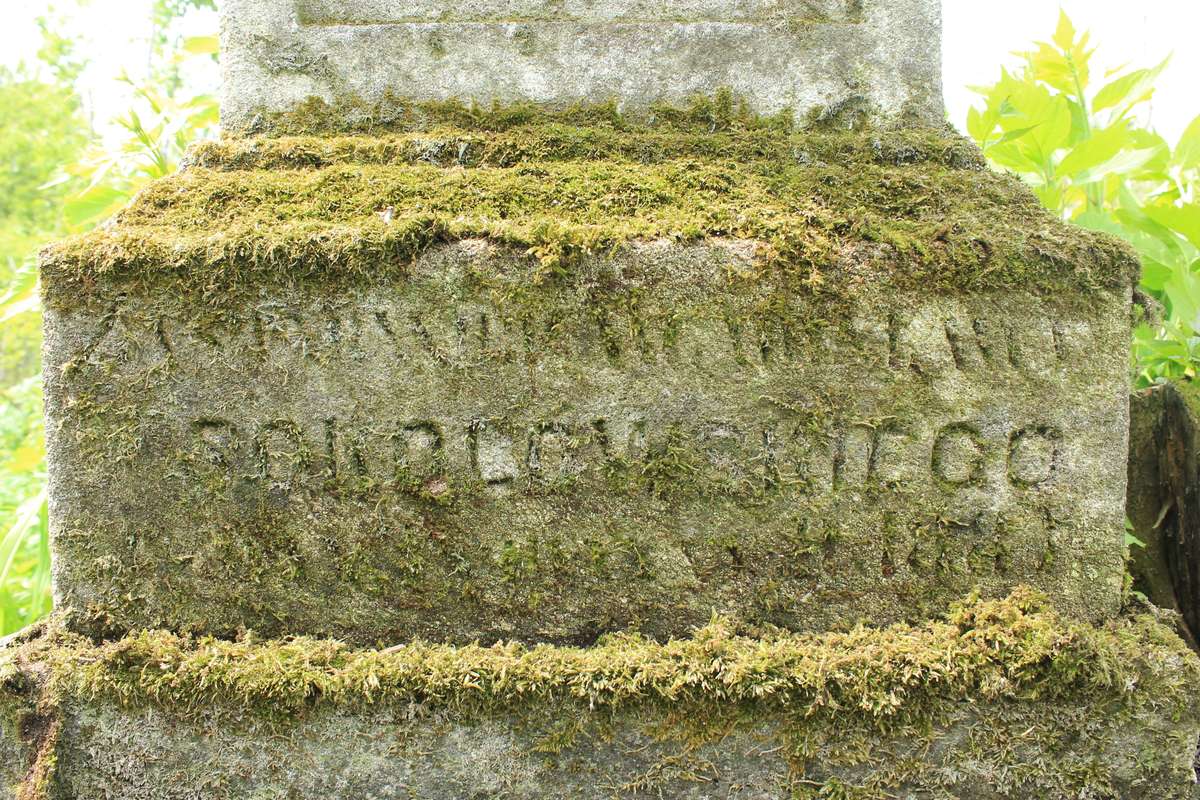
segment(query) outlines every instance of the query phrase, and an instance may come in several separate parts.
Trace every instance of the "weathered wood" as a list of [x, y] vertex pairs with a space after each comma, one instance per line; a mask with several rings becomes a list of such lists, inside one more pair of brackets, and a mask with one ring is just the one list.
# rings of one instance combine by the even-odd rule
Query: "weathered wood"
[[1189, 386], [1164, 385], [1135, 395], [1131, 404], [1131, 441], [1127, 511], [1134, 533], [1145, 547], [1134, 546], [1132, 568], [1136, 589], [1145, 593], [1157, 606], [1179, 611], [1195, 644], [1194, 632], [1200, 630], [1200, 461], [1197, 450], [1198, 421], [1194, 397], [1196, 390]]

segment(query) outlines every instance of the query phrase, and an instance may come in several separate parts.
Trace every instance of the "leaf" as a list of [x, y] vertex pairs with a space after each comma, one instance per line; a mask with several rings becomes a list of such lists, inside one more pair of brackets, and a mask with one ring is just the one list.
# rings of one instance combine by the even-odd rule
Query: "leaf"
[[1174, 158], [1175, 163], [1186, 169], [1193, 168], [1200, 168], [1200, 116], [1198, 116], [1189, 126], [1182, 135], [1175, 151]]
[[1062, 160], [1057, 169], [1058, 174], [1073, 176], [1106, 162], [1131, 145], [1132, 139], [1128, 123], [1119, 123], [1096, 132], [1089, 138], [1082, 141]]
[[1196, 249], [1177, 233], [1170, 228], [1152, 219], [1147, 212], [1148, 206], [1144, 206], [1132, 193], [1127, 186], [1122, 186], [1118, 193], [1120, 204], [1113, 216], [1123, 225], [1141, 232], [1153, 238], [1162, 251], [1172, 255], [1162, 260], [1190, 262], [1196, 257]]
[[981, 147], [985, 145], [995, 127], [996, 119], [991, 113], [973, 107], [968, 110], [967, 121], [967, 133]]
[[183, 45], [183, 49], [186, 53], [197, 56], [216, 56], [219, 52], [219, 37], [215, 35], [209, 36], [200, 36], [190, 37], [184, 40]]
[[1200, 277], [1190, 271], [1177, 270], [1166, 283], [1163, 290], [1169, 305], [1169, 309], [1174, 319], [1181, 323], [1185, 324], [1192, 330], [1200, 329]]
[[1112, 108], [1117, 110], [1119, 116], [1124, 115], [1134, 106], [1151, 99], [1154, 93], [1156, 81], [1169, 64], [1171, 59], [1169, 55], [1163, 62], [1152, 68], [1136, 70], [1111, 82], [1100, 90], [1093, 103], [1093, 110], [1097, 112]]
[[1020, 80], [1006, 73], [988, 100], [991, 107], [1000, 109], [999, 122], [1004, 144], [1010, 149], [1002, 154], [988, 153], [1006, 166], [1019, 172], [1049, 174], [1053, 167], [1054, 153], [1070, 144], [1072, 129], [1072, 119], [1068, 101], [1061, 95], [1055, 95], [1045, 87], [1026, 80]]
[[1170, 168], [1171, 158], [1171, 147], [1165, 138], [1155, 132], [1138, 128], [1133, 128], [1130, 133], [1133, 144], [1133, 149], [1149, 149], [1155, 151], [1154, 157], [1135, 173], [1131, 177], [1138, 181], [1154, 181], [1166, 186], [1171, 184]]
[[1060, 9], [1060, 14], [1056, 30], [1053, 41], [1062, 51], [1070, 51], [1075, 43], [1076, 30], [1071, 19], [1063, 9]]
[[1194, 246], [1200, 248], [1200, 202], [1194, 202], [1185, 206], [1164, 205], [1160, 206], [1149, 206], [1145, 208], [1146, 214], [1157, 223], [1184, 236]]
[[27, 536], [40, 519], [42, 508], [46, 503], [47, 492], [43, 491], [37, 495], [26, 500], [18, 509], [15, 522], [0, 541], [0, 588], [8, 582], [17, 553], [26, 540]]
[[1091, 36], [1086, 32], [1080, 35], [1067, 14], [1060, 10], [1059, 22], [1052, 44], [1043, 42], [1037, 44], [1038, 50], [1024, 53], [1034, 80], [1045, 82], [1062, 94], [1083, 100], [1082, 95], [1090, 83], [1090, 61], [1092, 53], [1087, 47]]
[[1066, 57], [1058, 50], [1045, 43], [1041, 43], [1037, 50], [1024, 53], [1028, 63], [1028, 70], [1034, 80], [1045, 83], [1064, 95], [1077, 93], [1075, 73]]
[[1111, 158], [1086, 170], [1074, 177], [1077, 183], [1084, 184], [1093, 183], [1103, 180], [1111, 175], [1123, 176], [1137, 171], [1153, 160], [1157, 154], [1157, 150], [1148, 149], [1144, 150], [1129, 150], [1118, 153]]
[[994, 145], [1002, 145], [1021, 138], [1034, 131], [1039, 127], [1034, 125], [1029, 127], [1019, 128], [1005, 132], [997, 141]]
[[[1142, 262], [1142, 273], [1141, 286], [1153, 292], [1161, 292], [1177, 270], [1190, 268], [1190, 261], [1182, 258], [1178, 247], [1173, 248], [1157, 237], [1123, 223], [1119, 218], [1098, 209], [1091, 208], [1074, 219], [1074, 223], [1088, 229], [1115, 235], [1129, 243], [1137, 250]], [[1173, 234], [1163, 229], [1165, 234], [1174, 238]]]
[[1172, 267], [1153, 259], [1142, 256], [1142, 265], [1141, 286], [1152, 292], [1162, 292], [1173, 275]]
[[129, 193], [113, 186], [99, 185], [89, 191], [71, 198], [66, 202], [64, 210], [68, 223], [74, 227], [79, 228], [107, 218], [114, 214], [122, 207], [129, 197]]

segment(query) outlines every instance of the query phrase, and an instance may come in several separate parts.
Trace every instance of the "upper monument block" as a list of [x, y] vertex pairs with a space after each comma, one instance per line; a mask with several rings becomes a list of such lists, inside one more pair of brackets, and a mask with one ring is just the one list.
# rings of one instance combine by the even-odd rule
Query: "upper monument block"
[[659, 101], [678, 103], [692, 95], [729, 87], [762, 114], [791, 110], [799, 119], [855, 119], [864, 114], [886, 119], [936, 123], [942, 119], [939, 0], [472, 0], [449, 4], [432, 0], [229, 0], [223, 5], [224, 125], [232, 131], [253, 128], [260, 115], [289, 111], [306, 99], [383, 101], [388, 95], [416, 100], [527, 101], [552, 105], [616, 100], [625, 108], [644, 107]]

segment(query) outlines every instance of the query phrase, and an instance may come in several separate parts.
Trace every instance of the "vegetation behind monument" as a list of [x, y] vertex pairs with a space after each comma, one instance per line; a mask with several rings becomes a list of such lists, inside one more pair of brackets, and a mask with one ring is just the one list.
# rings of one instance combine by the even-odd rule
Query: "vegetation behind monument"
[[[0, 379], [4, 394], [0, 402], [0, 635], [20, 628], [49, 611], [49, 554], [46, 527], [39, 377], [36, 356], [40, 332], [32, 255], [38, 244], [67, 231], [87, 229], [104, 220], [149, 181], [174, 171], [188, 143], [215, 132], [216, 104], [211, 96], [191, 96], [179, 65], [189, 57], [215, 57], [215, 36], [184, 40], [172, 35], [174, 20], [194, 8], [211, 8], [214, 0], [157, 0], [154, 67], [149, 82], [135, 86], [136, 105], [116, 122], [123, 136], [115, 148], [87, 147], [97, 136], [83, 116], [72, 85], [82, 67], [69, 42], [45, 24], [44, 72], [0, 72], [0, 95], [15, 112], [0, 122], [0, 156], [10, 150], [20, 169], [0, 173], [0, 275], [10, 286], [0, 311]], [[1200, 358], [1200, 234], [1200, 118], [1174, 147], [1140, 123], [1137, 116], [1153, 93], [1155, 80], [1167, 65], [1094, 76], [1088, 36], [1077, 32], [1065, 15], [1052, 41], [1027, 54], [1024, 69], [1003, 73], [997, 84], [980, 90], [985, 105], [971, 112], [967, 129], [998, 168], [1021, 174], [1048, 207], [1086, 227], [1115, 233], [1136, 246], [1144, 263], [1143, 289], [1163, 305], [1162, 319], [1151, 312], [1139, 329], [1134, 344], [1134, 365], [1142, 385], [1164, 378], [1193, 378]]]
[[87, 65], [72, 39], [59, 33], [61, 18], [51, 13], [39, 21], [44, 41], [35, 64], [0, 70], [0, 166], [0, 281], [5, 286], [0, 301], [0, 636], [22, 628], [50, 611], [50, 563], [46, 509], [40, 363], [41, 323], [37, 300], [36, 250], [43, 244], [66, 233], [87, 230], [109, 217], [147, 182], [174, 171], [188, 143], [215, 133], [217, 110], [215, 97], [195, 93], [185, 82], [185, 61], [216, 56], [216, 36], [186, 39], [176, 35], [178, 19], [194, 9], [215, 8], [214, 0], [156, 0], [152, 9], [154, 25], [151, 66], [147, 80], [136, 82], [122, 75], [131, 87], [135, 103], [114, 122], [114, 134], [104, 143], [101, 132], [86, 115], [75, 84]]
[[966, 128], [996, 168], [1015, 172], [1034, 188], [1044, 204], [1081, 226], [1118, 235], [1136, 248], [1143, 262], [1142, 288], [1163, 305], [1161, 319], [1152, 309], [1136, 332], [1133, 352], [1138, 386], [1144, 387], [1164, 378], [1195, 379], [1200, 350], [1200, 117], [1194, 121], [1174, 146], [1141, 122], [1146, 103], [1152, 99], [1157, 78], [1169, 65], [1169, 59], [1151, 67], [1097, 74], [1089, 34], [1078, 32], [1064, 13], [1053, 39], [1024, 54], [1026, 65], [1015, 73], [1004, 70], [998, 83], [978, 89], [985, 103], [970, 112]]

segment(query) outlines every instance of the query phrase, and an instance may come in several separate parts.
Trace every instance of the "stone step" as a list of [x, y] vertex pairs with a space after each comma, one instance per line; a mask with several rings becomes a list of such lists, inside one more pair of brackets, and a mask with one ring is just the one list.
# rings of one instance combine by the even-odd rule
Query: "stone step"
[[838, 634], [737, 636], [725, 622], [715, 621], [691, 638], [663, 644], [624, 634], [589, 649], [503, 645], [490, 648], [419, 644], [365, 652], [327, 641], [193, 640], [146, 632], [100, 646], [59, 630], [0, 651], [0, 798], [196, 800], [231, 797], [316, 798], [662, 798], [669, 800], [926, 797], [997, 800], [1117, 797], [1127, 800], [1185, 800], [1196, 788], [1192, 763], [1200, 731], [1200, 660], [1150, 616], [1131, 616], [1097, 627], [1064, 621], [1028, 591], [1002, 601], [965, 603], [940, 623]]
[[[983, 171], [955, 137], [856, 134], [835, 138], [746, 129], [706, 136], [664, 128], [623, 130], [619, 153], [610, 126], [573, 127], [546, 121], [469, 134], [500, 161], [414, 163], [415, 133], [389, 139], [239, 140], [199, 152], [196, 167], [148, 188], [112, 227], [49, 249], [43, 258], [50, 486], [58, 600], [83, 630], [108, 636], [136, 628], [333, 636], [365, 644], [410, 638], [588, 642], [603, 632], [635, 628], [665, 638], [720, 614], [804, 630], [929, 617], [977, 586], [995, 597], [1024, 582], [1046, 589], [1069, 614], [1096, 621], [1115, 614], [1122, 584], [1130, 294], [1137, 261], [1112, 240], [1058, 223], [1015, 180]], [[745, 155], [735, 165], [713, 154], [720, 142]], [[517, 158], [511, 146], [523, 137], [542, 156]]]

